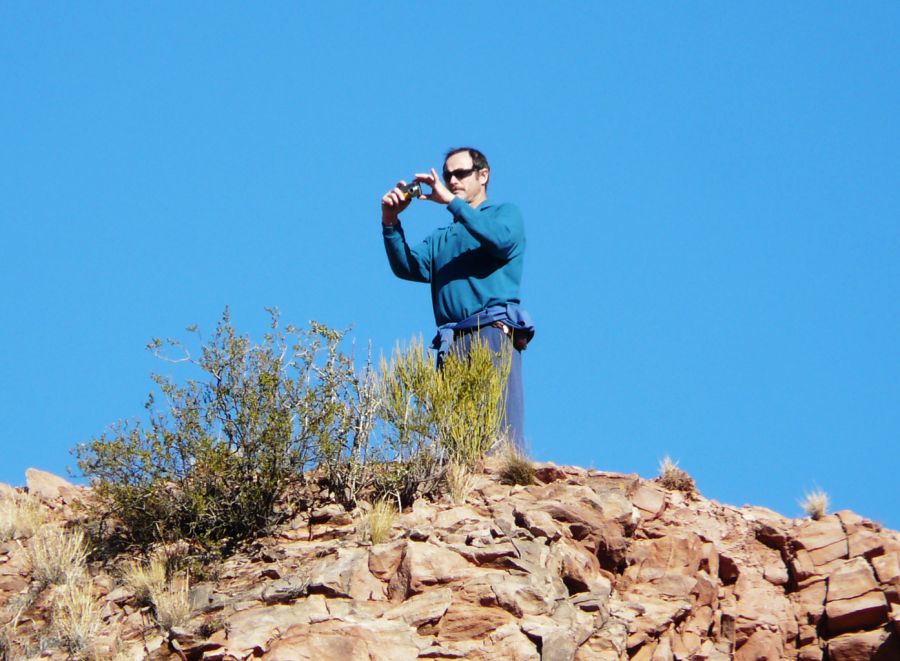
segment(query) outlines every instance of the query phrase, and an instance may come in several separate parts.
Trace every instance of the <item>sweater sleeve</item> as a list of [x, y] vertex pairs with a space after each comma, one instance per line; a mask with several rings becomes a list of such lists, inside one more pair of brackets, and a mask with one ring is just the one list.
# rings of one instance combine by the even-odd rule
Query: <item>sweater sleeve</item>
[[402, 279], [419, 282], [431, 282], [431, 254], [430, 237], [418, 245], [412, 248], [408, 245], [401, 224], [397, 223], [391, 226], [383, 226], [383, 236], [386, 252], [391, 269], [396, 276]]
[[506, 203], [475, 210], [460, 198], [456, 198], [448, 204], [448, 209], [476, 240], [496, 257], [510, 259], [523, 250], [525, 242], [524, 226], [520, 211], [515, 205]]

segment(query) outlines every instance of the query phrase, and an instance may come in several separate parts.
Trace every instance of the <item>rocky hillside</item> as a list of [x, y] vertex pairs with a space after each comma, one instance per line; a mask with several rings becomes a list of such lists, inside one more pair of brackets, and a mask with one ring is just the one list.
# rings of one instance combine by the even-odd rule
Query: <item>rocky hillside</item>
[[[123, 583], [113, 563], [90, 563], [86, 569], [96, 622], [80, 655], [111, 659], [310, 660], [496, 659], [501, 660], [638, 660], [900, 659], [900, 535], [846, 510], [814, 521], [786, 518], [764, 508], [727, 506], [630, 475], [540, 464], [536, 486], [503, 486], [490, 466], [477, 480], [464, 505], [421, 501], [395, 518], [387, 541], [378, 544], [362, 541], [362, 516], [331, 505], [284, 526], [277, 535], [260, 539], [189, 588], [190, 606], [179, 622], [160, 627], [152, 605]], [[73, 658], [50, 633], [53, 585], [41, 587], [33, 573], [34, 532], [13, 531], [0, 546], [0, 626], [4, 626], [6, 658]], [[57, 478], [30, 470], [27, 487], [49, 514], [42, 527], [58, 525], [72, 515], [72, 504], [86, 494]], [[12, 488], [0, 488], [0, 499], [22, 498]]]

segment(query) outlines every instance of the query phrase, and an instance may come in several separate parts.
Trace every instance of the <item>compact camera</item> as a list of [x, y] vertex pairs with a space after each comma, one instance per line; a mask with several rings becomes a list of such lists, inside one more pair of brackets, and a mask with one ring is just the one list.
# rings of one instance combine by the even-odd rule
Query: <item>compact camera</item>
[[[423, 190], [421, 182], [412, 182], [414, 183], [398, 187], [406, 199], [416, 199], [423, 194]], [[429, 195], [431, 191], [426, 188], [424, 194]]]

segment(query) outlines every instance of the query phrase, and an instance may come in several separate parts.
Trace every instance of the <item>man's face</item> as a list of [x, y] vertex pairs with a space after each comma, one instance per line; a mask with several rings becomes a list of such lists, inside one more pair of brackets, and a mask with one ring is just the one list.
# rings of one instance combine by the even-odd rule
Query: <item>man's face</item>
[[463, 199], [469, 203], [486, 196], [486, 186], [489, 175], [486, 169], [478, 171], [474, 169], [471, 155], [466, 151], [452, 154], [444, 164], [443, 171], [445, 182], [448, 188], [454, 195]]

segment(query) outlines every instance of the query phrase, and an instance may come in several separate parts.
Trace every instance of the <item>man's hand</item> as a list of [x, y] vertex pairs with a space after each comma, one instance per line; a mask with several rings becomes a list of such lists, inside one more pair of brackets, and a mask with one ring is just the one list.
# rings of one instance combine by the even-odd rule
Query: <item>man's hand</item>
[[434, 168], [432, 168], [430, 173], [419, 173], [415, 175], [415, 180], [426, 184], [433, 190], [429, 196], [422, 195], [419, 199], [425, 199], [442, 204], [449, 204], [455, 197], [445, 185], [443, 181]]
[[399, 188], [406, 185], [405, 180], [400, 180], [394, 188], [389, 191], [383, 196], [381, 204], [382, 214], [382, 224], [386, 226], [394, 225], [398, 220], [399, 214], [405, 210], [411, 202], [412, 198], [403, 193]]

